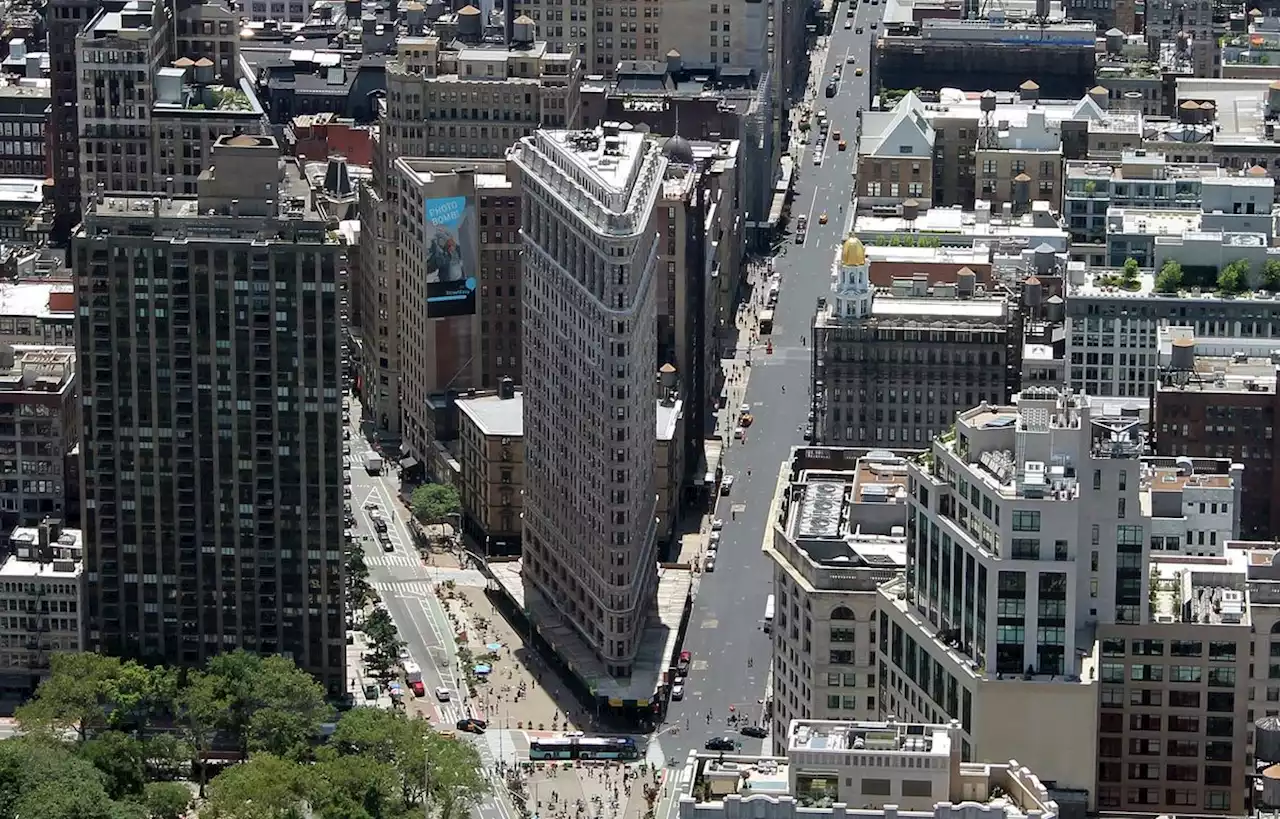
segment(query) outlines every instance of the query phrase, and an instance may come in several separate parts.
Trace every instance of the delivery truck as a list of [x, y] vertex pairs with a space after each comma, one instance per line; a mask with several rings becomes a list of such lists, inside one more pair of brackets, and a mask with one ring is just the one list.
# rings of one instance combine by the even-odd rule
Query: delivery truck
[[410, 688], [416, 696], [424, 696], [425, 691], [421, 668], [417, 664], [412, 661], [404, 661], [405, 678]]
[[380, 473], [383, 463], [381, 456], [375, 453], [369, 453], [365, 459], [365, 467], [367, 472], [372, 475], [376, 475]]

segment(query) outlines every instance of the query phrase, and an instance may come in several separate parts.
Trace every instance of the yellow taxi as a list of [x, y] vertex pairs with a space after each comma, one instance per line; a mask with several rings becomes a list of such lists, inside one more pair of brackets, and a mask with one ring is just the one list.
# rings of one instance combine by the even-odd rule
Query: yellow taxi
[[847, 148], [847, 141], [841, 140], [838, 147], [839, 151], [845, 151]]
[[822, 212], [819, 218], [819, 223], [825, 226], [828, 222], [828, 215], [826, 212]]
[[864, 73], [864, 71], [862, 67], [857, 67], [855, 71], [855, 76], [861, 77]]

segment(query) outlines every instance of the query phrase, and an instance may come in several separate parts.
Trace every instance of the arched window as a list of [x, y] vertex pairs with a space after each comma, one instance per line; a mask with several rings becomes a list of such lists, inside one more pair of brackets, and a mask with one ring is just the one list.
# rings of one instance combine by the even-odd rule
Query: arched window
[[856, 617], [852, 611], [849, 608], [841, 606], [833, 610], [831, 614], [831, 619], [833, 620], [856, 621]]

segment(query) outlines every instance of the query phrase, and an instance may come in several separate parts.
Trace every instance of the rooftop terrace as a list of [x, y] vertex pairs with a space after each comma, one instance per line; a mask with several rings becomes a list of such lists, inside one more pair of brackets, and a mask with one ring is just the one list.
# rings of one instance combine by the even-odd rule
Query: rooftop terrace
[[767, 547], [779, 564], [787, 568], [799, 582], [814, 590], [870, 591], [905, 567], [906, 460], [886, 450], [859, 458], [852, 469], [811, 468], [802, 470], [791, 485], [790, 494], [782, 499], [783, 530], [777, 531]]
[[[1056, 819], [1060, 809], [1036, 774], [1012, 760], [1008, 764], [962, 763], [952, 757], [951, 727], [935, 725], [801, 721], [793, 723], [786, 757], [760, 757], [692, 752], [685, 767], [670, 779], [679, 794], [680, 819], [716, 819], [723, 816], [756, 817], [760, 819], [884, 819], [887, 815], [913, 819], [975, 819], [979, 816], [994, 819]], [[874, 770], [874, 780], [842, 775], [844, 771], [867, 774]], [[885, 786], [873, 792], [865, 787], [870, 780]]]
[[1248, 552], [1228, 549], [1224, 557], [1189, 557], [1167, 558], [1153, 556], [1150, 563], [1150, 578], [1151, 588], [1149, 602], [1151, 620], [1156, 623], [1193, 623], [1207, 625], [1236, 625], [1249, 627], [1251, 623], [1246, 597]]
[[836, 721], [796, 720], [791, 723], [788, 739], [788, 753], [800, 750], [834, 753], [857, 752], [919, 754], [949, 758], [952, 748], [948, 726], [891, 722], [868, 723]]

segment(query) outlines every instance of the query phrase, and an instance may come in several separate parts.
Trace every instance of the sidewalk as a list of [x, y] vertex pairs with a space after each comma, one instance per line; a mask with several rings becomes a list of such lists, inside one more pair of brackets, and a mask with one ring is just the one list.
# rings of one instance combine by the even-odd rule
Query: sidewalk
[[618, 763], [537, 763], [526, 765], [525, 785], [530, 797], [530, 813], [540, 819], [646, 819], [653, 816], [665, 771], [647, 763], [625, 765]]
[[462, 655], [470, 654], [473, 665], [483, 663], [491, 666], [488, 674], [463, 673], [471, 682], [475, 696], [471, 703], [494, 728], [527, 729], [553, 731], [588, 730], [592, 720], [579, 701], [560, 683], [559, 676], [531, 649], [525, 646], [524, 639], [500, 613], [481, 588], [459, 586], [445, 582], [437, 591], [456, 635], [466, 635], [458, 644]]

